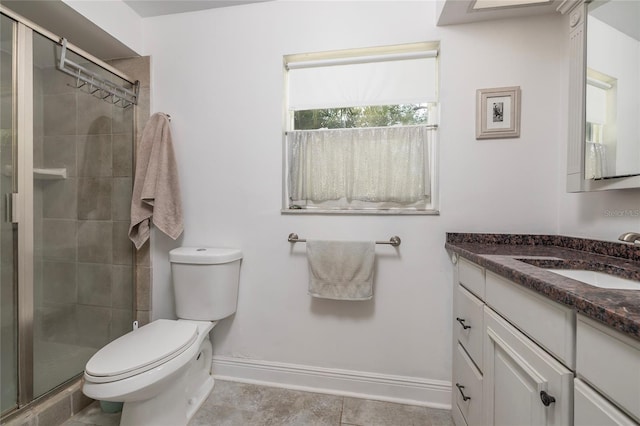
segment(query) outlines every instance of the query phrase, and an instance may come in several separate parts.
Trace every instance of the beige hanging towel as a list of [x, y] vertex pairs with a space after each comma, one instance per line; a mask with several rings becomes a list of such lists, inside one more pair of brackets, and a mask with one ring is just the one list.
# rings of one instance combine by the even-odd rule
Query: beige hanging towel
[[174, 240], [180, 236], [183, 231], [183, 218], [177, 168], [172, 142], [169, 117], [162, 113], [155, 113], [150, 118], [144, 129], [137, 151], [136, 168], [131, 208], [131, 221], [129, 231], [129, 237], [138, 250], [150, 238], [150, 221], [160, 230]]
[[308, 293], [312, 296], [318, 298], [355, 301], [370, 300], [373, 296], [373, 287], [375, 252], [375, 242], [371, 242], [307, 240], [306, 245], [309, 270], [309, 282]]

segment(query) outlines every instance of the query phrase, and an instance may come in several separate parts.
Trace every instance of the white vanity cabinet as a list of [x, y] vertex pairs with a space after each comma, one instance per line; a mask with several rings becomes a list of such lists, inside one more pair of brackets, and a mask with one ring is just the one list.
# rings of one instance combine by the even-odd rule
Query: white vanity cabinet
[[576, 315], [575, 311], [465, 259], [454, 256], [454, 277], [452, 415], [456, 426], [527, 425], [640, 426], [640, 342], [582, 315]]
[[[553, 347], [573, 362], [575, 316], [571, 310], [541, 297], [465, 259], [459, 258], [455, 272], [454, 309], [453, 313], [454, 329], [452, 401], [453, 418], [457, 426], [496, 425], [567, 425], [572, 423], [573, 407], [573, 372], [542, 348]], [[564, 337], [569, 339], [571, 348], [559, 343]], [[521, 328], [519, 324], [529, 324]]]

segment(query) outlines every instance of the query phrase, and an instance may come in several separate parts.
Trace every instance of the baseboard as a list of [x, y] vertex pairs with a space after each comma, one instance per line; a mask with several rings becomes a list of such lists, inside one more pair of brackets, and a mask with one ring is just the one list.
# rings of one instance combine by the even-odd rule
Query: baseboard
[[451, 383], [446, 381], [432, 380], [412, 377], [389, 375], [365, 372], [317, 367], [220, 356], [214, 356], [213, 361], [214, 378], [239, 382], [265, 385], [312, 392], [354, 397], [360, 398], [445, 409], [451, 409]]

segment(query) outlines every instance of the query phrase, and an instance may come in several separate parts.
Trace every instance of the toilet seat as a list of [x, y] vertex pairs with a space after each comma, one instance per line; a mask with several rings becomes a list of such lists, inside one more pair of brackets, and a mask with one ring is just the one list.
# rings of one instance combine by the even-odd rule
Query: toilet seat
[[160, 319], [120, 337], [107, 345], [96, 353], [88, 362], [85, 369], [85, 373], [93, 383], [106, 383], [124, 379], [144, 372], [163, 364], [187, 350], [197, 339], [199, 334], [197, 324], [191, 322]]

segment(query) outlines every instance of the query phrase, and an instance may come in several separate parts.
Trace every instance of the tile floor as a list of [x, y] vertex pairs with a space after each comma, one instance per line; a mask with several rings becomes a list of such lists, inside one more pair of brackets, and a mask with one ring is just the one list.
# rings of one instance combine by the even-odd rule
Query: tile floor
[[[280, 425], [303, 426], [352, 426], [453, 426], [450, 411], [347, 397], [320, 394], [218, 380], [212, 393], [190, 422], [188, 426], [205, 426], [220, 425], [237, 426]], [[89, 425], [108, 426], [118, 425], [120, 414], [106, 414], [101, 412], [98, 403], [94, 403], [66, 422], [63, 426], [85, 426]]]

